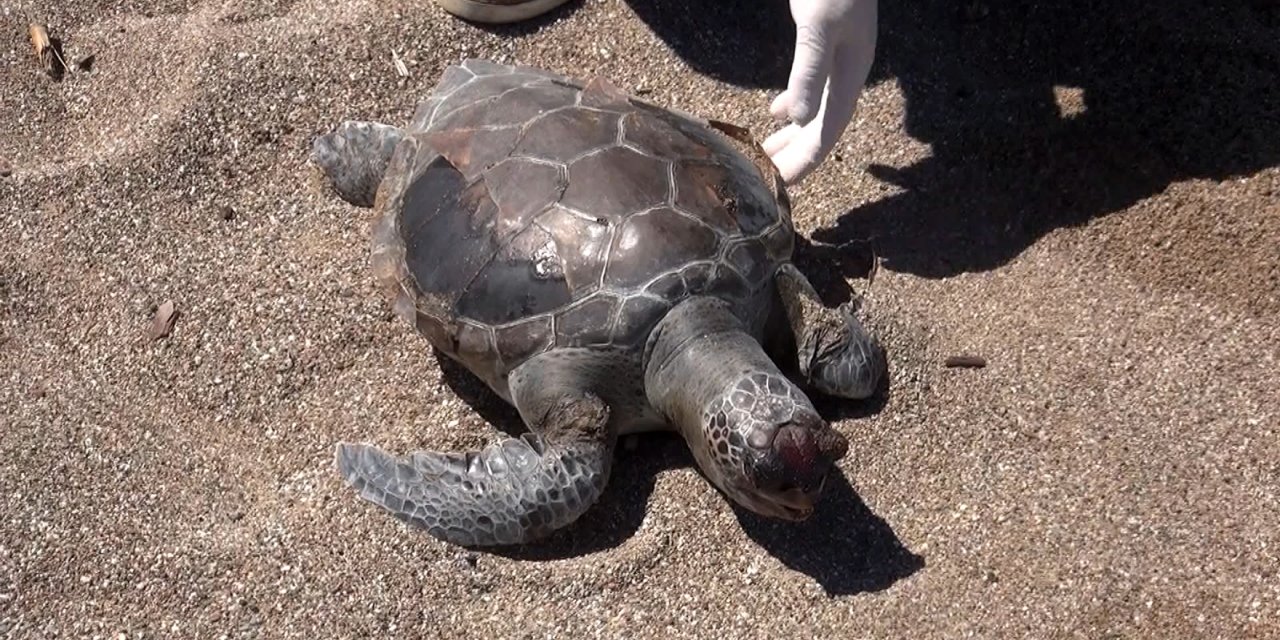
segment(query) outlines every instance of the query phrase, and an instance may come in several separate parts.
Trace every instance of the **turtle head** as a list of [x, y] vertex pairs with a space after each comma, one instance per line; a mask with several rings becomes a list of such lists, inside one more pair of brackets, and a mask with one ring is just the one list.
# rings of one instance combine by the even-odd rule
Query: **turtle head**
[[836, 462], [847, 453], [848, 441], [820, 417], [802, 391], [780, 374], [757, 372], [744, 375], [726, 386], [708, 405], [703, 417], [705, 451], [701, 452], [701, 466], [711, 481], [737, 503], [761, 515], [790, 520], [803, 520], [810, 515]]

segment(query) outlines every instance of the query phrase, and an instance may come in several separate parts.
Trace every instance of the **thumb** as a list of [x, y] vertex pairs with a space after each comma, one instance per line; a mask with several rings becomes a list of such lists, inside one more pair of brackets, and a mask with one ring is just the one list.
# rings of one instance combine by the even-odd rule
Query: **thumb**
[[793, 122], [804, 124], [811, 120], [817, 113], [832, 66], [835, 44], [832, 40], [828, 25], [825, 21], [804, 19], [797, 21], [796, 47], [787, 90], [775, 100], [771, 108], [775, 117], [788, 116]]

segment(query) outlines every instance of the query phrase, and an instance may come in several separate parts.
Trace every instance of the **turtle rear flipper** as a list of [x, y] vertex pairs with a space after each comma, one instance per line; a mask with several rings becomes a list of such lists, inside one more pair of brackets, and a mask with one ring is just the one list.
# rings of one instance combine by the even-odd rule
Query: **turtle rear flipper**
[[[573, 522], [598, 500], [610, 473], [615, 439], [609, 425], [609, 410], [601, 398], [571, 385], [559, 385], [545, 369], [515, 389], [522, 415], [541, 417], [529, 423], [534, 432], [492, 444], [482, 450], [463, 453], [416, 452], [400, 460], [371, 445], [342, 443], [337, 446], [337, 467], [345, 479], [365, 499], [388, 510], [399, 519], [422, 528], [438, 539], [463, 546], [499, 546], [527, 543], [543, 537]], [[537, 359], [521, 367], [540, 367]]]
[[351, 204], [363, 207], [372, 207], [386, 168], [398, 144], [404, 136], [404, 131], [398, 127], [374, 122], [345, 121], [332, 132], [318, 137], [313, 143], [309, 160], [324, 172], [339, 197]]

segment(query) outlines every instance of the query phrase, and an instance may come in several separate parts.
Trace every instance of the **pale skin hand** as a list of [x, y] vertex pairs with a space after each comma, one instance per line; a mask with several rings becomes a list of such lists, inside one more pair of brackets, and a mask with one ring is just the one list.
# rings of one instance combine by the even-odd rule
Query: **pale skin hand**
[[878, 0], [790, 0], [790, 8], [797, 27], [796, 51], [787, 89], [773, 101], [771, 111], [775, 119], [792, 122], [765, 140], [763, 146], [788, 184], [796, 184], [811, 172], [826, 158], [850, 123], [873, 62], [876, 44]]

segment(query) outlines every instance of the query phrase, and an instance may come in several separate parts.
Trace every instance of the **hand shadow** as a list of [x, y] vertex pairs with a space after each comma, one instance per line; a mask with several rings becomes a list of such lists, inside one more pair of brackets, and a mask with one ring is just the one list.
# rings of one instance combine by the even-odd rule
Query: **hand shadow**
[[[1280, 4], [1262, 1], [1209, 5], [1193, 0], [1130, 3], [1057, 1], [927, 0], [913, 3], [881, 2], [877, 56], [869, 86], [894, 79], [905, 97], [905, 132], [931, 146], [930, 156], [902, 169], [872, 164], [869, 172], [905, 191], [855, 208], [812, 237], [828, 244], [873, 243], [884, 267], [931, 278], [1001, 267], [1054, 229], [1079, 225], [1129, 207], [1181, 180], [1245, 177], [1280, 164]], [[719, 0], [628, 0], [643, 20], [697, 71], [743, 87], [783, 88], [794, 47], [794, 25], [784, 2], [762, 3], [752, 11], [727, 11]], [[850, 129], [845, 136], [871, 135], [867, 130]]]
[[1255, 173], [1280, 163], [1280, 28], [1280, 7], [1237, 5], [1212, 7], [1188, 0], [1158, 3], [1049, 2], [984, 3], [968, 0], [958, 12], [948, 3], [883, 3], [884, 67], [895, 75], [906, 97], [907, 133], [932, 145], [931, 157], [901, 169], [872, 165], [871, 174], [906, 191], [850, 210], [833, 227], [815, 232], [815, 238], [836, 243], [856, 239], [872, 239], [887, 268], [930, 278], [998, 268], [1055, 229], [1082, 225], [1156, 195], [1175, 182], [1198, 178], [1220, 180]]

